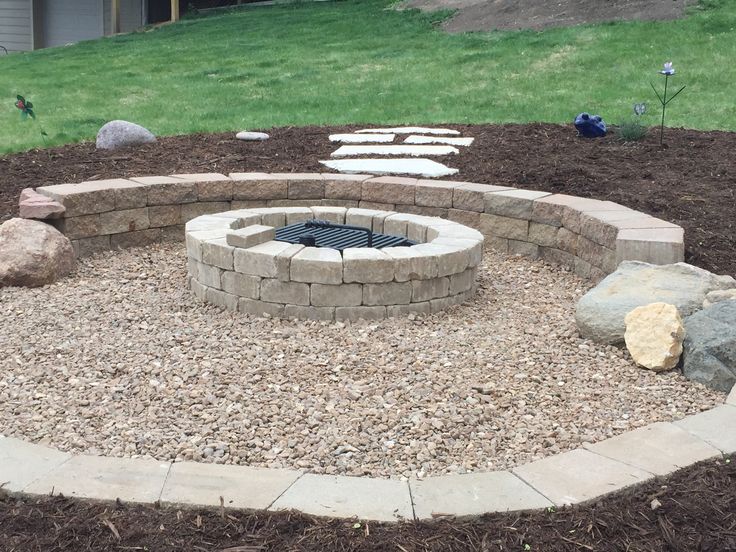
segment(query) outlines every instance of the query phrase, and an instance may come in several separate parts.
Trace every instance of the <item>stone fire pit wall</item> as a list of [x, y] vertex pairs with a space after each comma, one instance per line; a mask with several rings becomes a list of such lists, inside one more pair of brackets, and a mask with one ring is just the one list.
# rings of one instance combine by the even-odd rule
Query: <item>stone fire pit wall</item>
[[235, 173], [228, 175], [205, 173], [104, 180], [40, 187], [36, 191], [57, 201], [66, 209], [61, 219], [48, 220], [69, 237], [80, 257], [103, 250], [148, 244], [169, 237], [181, 239], [187, 221], [204, 214], [244, 208], [323, 205], [385, 210], [445, 218], [479, 230], [486, 238], [486, 244], [503, 252], [543, 259], [569, 268], [582, 277], [596, 281], [613, 271], [622, 260], [638, 260], [660, 265], [682, 261], [684, 257], [683, 228], [612, 202], [484, 184], [396, 177], [372, 177], [368, 175]]
[[[316, 206], [242, 209], [197, 217], [186, 224], [186, 240], [190, 288], [199, 299], [230, 310], [277, 317], [320, 320], [375, 320], [412, 313], [430, 314], [462, 302], [473, 293], [477, 268], [482, 258], [484, 237], [478, 231], [445, 219], [377, 210], [354, 208]], [[313, 219], [372, 228], [376, 232], [403, 236], [420, 243], [411, 247], [349, 248], [341, 252], [335, 249], [310, 247], [273, 240], [276, 228]]]

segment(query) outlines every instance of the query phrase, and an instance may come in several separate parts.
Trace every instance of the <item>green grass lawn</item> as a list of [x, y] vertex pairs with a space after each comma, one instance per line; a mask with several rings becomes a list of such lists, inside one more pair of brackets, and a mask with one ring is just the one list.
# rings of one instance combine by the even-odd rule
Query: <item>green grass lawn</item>
[[[449, 15], [390, 10], [391, 0], [350, 0], [247, 9], [190, 20], [142, 32], [35, 52], [0, 57], [0, 153], [42, 146], [39, 127], [43, 127], [54, 145], [93, 138], [104, 121], [123, 118], [143, 125], [159, 135], [262, 128], [287, 125], [359, 123], [364, 124], [522, 122], [535, 121], [568, 122], [581, 110], [599, 113], [613, 125], [630, 115], [633, 102], [648, 101], [647, 124], [657, 125], [656, 100], [648, 82], [663, 83], [657, 72], [664, 61], [672, 60], [677, 70], [672, 85], [687, 84], [687, 90], [669, 106], [668, 125], [705, 129], [735, 129], [736, 1], [710, 0], [679, 21], [614, 23], [543, 31], [498, 32], [449, 35], [437, 28], [438, 20]], [[33, 101], [39, 120], [22, 122], [13, 104], [18, 93]]]

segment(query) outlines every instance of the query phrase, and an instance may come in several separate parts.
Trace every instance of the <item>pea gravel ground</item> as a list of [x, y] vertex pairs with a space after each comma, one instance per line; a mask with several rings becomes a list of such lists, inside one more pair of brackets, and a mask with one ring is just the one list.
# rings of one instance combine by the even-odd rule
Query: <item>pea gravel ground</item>
[[657, 421], [673, 420], [712, 407], [724, 396], [683, 378], [678, 371], [658, 374], [635, 367], [624, 351], [579, 339], [573, 319], [574, 304], [589, 284], [555, 266], [487, 251], [479, 276], [479, 292], [473, 301], [433, 316], [349, 324], [259, 319], [198, 303], [185, 288], [185, 248], [171, 243], [83, 258], [74, 276], [42, 289], [0, 288], [0, 433], [80, 453], [308, 469], [315, 473], [404, 477], [505, 469]]

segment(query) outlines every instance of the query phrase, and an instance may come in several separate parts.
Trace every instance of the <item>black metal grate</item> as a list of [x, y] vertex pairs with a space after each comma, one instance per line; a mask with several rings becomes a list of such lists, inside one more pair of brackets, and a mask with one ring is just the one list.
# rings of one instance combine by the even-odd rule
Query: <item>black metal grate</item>
[[378, 248], [416, 245], [416, 242], [409, 240], [405, 237], [372, 232], [370, 229], [356, 226], [345, 225], [319, 220], [311, 220], [305, 222], [289, 225], [276, 230], [275, 240], [291, 243], [297, 243], [309, 246], [333, 248], [341, 251], [347, 248], [373, 247]]

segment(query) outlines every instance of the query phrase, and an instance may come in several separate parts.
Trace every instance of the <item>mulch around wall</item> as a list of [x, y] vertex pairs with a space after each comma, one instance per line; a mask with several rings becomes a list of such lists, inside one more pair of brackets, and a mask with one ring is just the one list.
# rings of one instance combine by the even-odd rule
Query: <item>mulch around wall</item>
[[[470, 148], [460, 147], [460, 154], [434, 159], [461, 170], [454, 180], [506, 185], [613, 201], [683, 226], [686, 231], [686, 261], [717, 273], [736, 275], [736, 133], [666, 129], [664, 148], [659, 145], [658, 129], [652, 129], [643, 141], [623, 143], [614, 132], [602, 139], [590, 140], [578, 138], [572, 126], [544, 124], [525, 125], [447, 125], [477, 139]], [[328, 134], [351, 131], [361, 127], [293, 127], [266, 129], [272, 138], [264, 142], [245, 142], [236, 140], [233, 133], [169, 137], [135, 150], [96, 151], [93, 144], [87, 143], [0, 157], [0, 222], [17, 213], [17, 200], [22, 188], [105, 178], [199, 172], [330, 172], [317, 161], [327, 158], [338, 146], [329, 142]]]
[[296, 513], [249, 512], [225, 510], [164, 509], [148, 506], [96, 503], [57, 496], [36, 498], [0, 497], [0, 552], [173, 551], [240, 552], [487, 552], [495, 551], [532, 552], [624, 551], [633, 552], [726, 552], [736, 550], [736, 460], [708, 461], [680, 471], [670, 476], [607, 497], [589, 505], [526, 513], [493, 514], [471, 519], [438, 518], [430, 521], [387, 524], [317, 518]]

